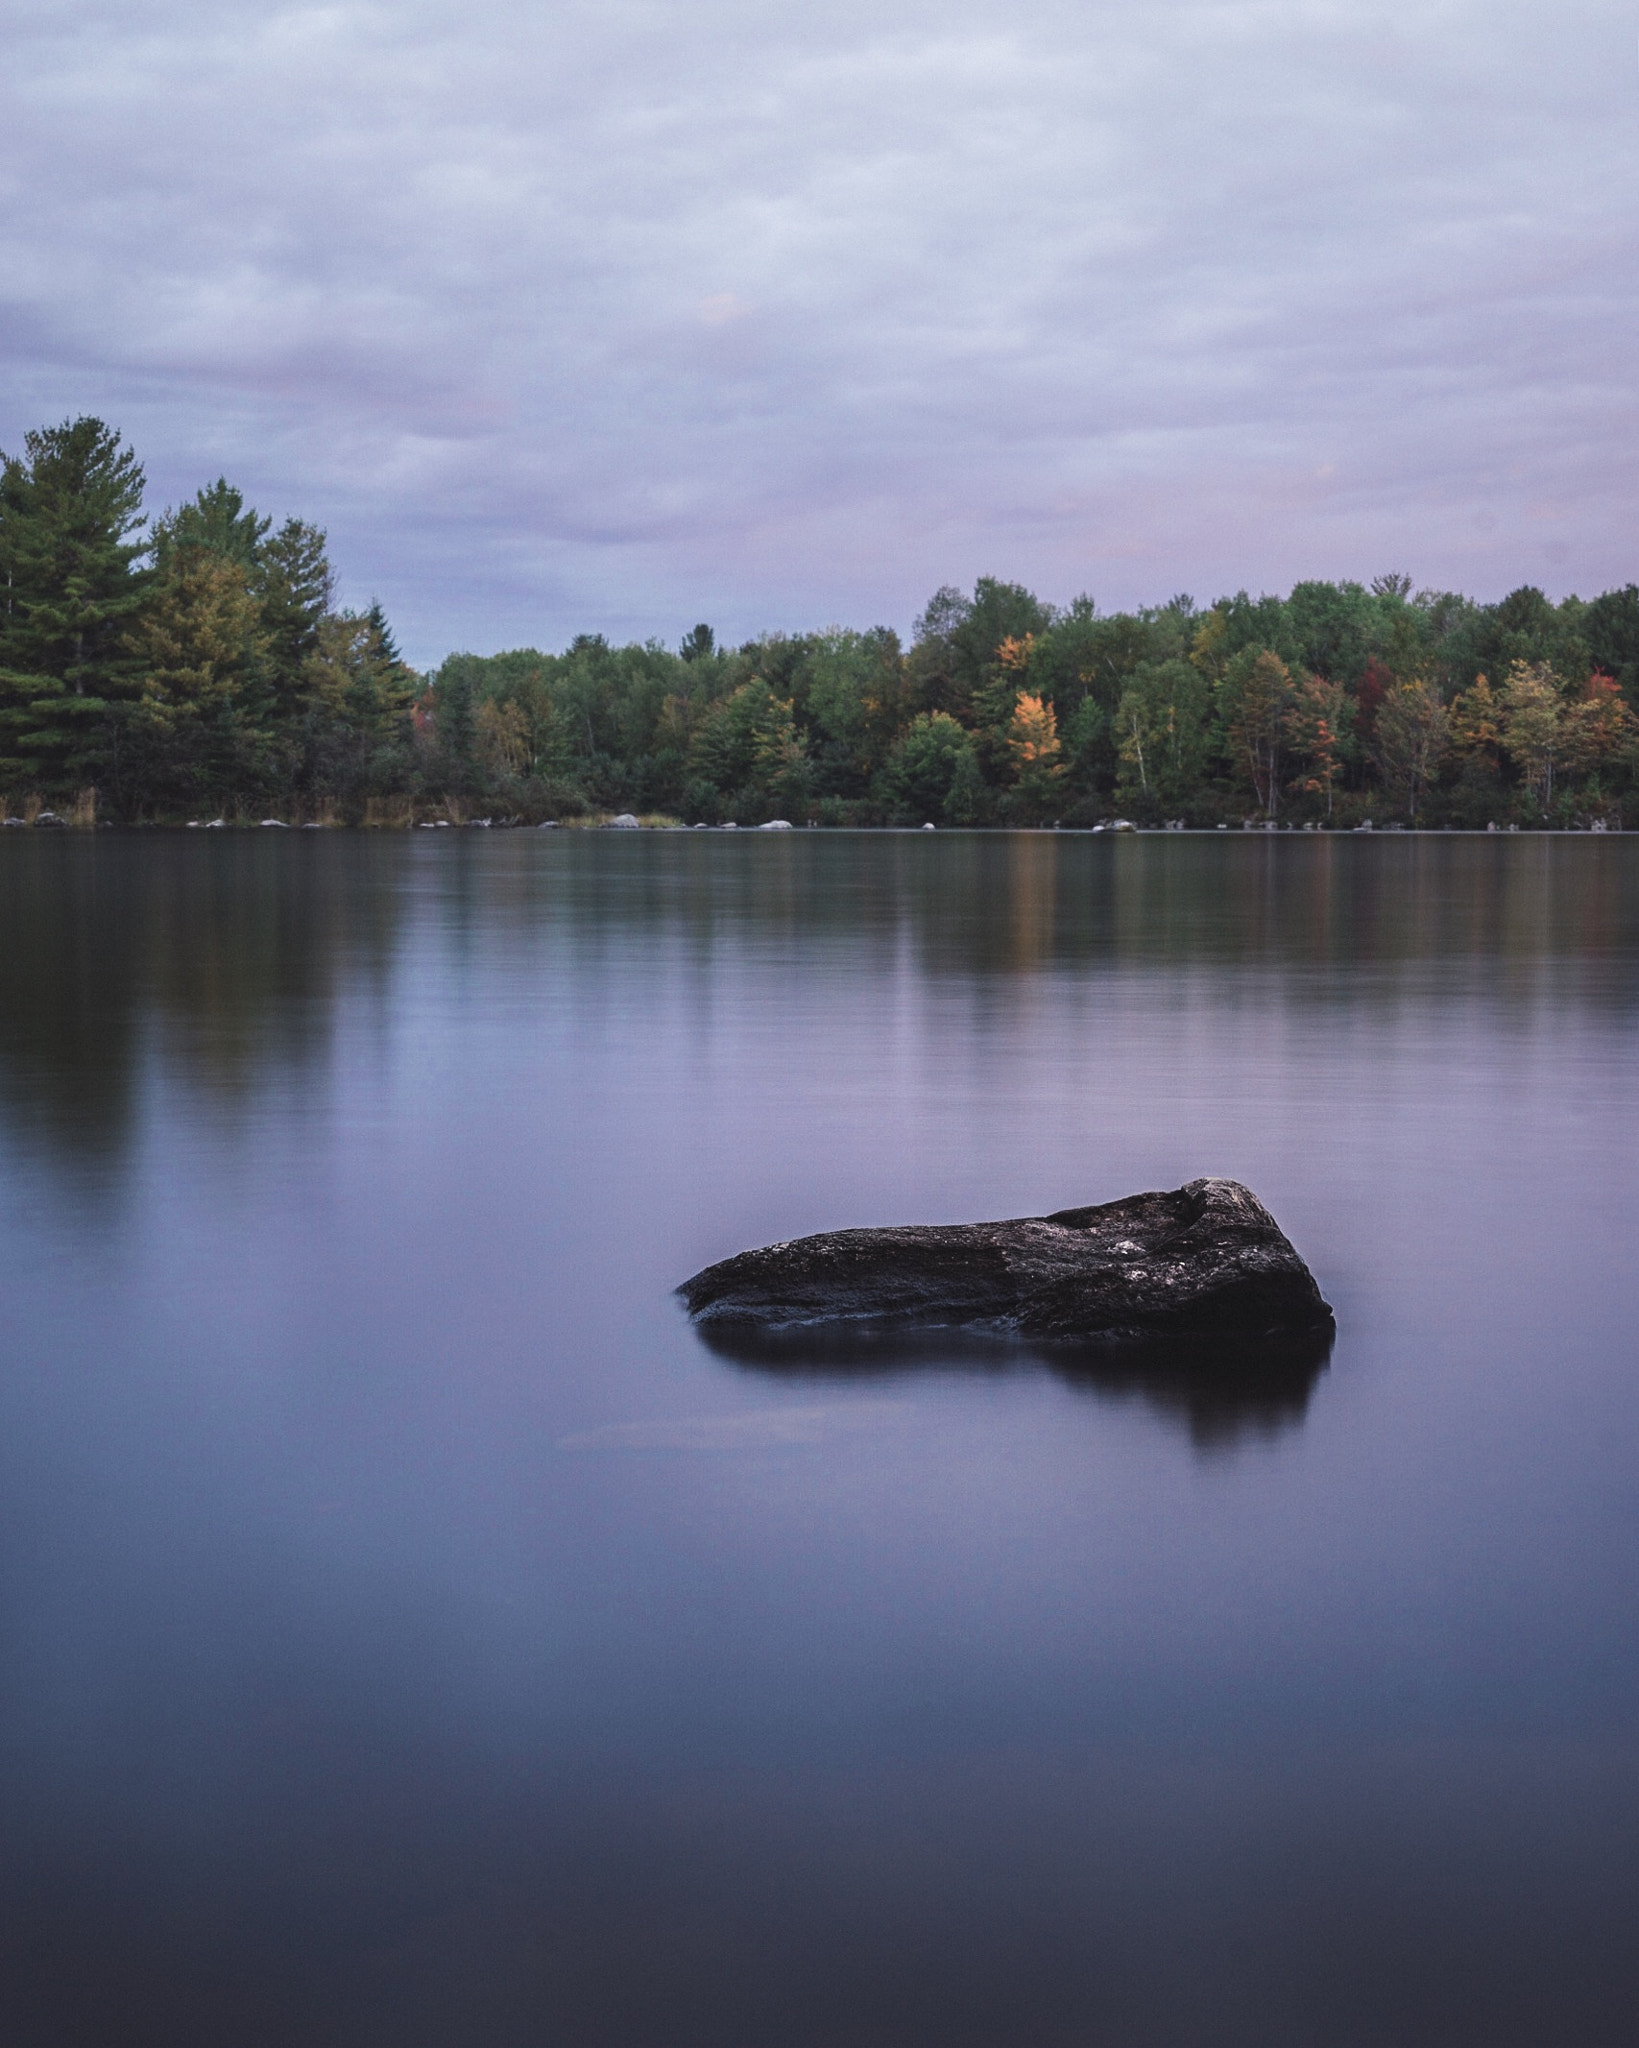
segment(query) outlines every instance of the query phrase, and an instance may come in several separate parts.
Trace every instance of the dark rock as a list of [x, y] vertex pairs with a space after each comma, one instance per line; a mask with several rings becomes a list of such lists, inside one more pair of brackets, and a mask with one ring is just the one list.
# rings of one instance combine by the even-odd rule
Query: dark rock
[[1241, 1184], [1225, 1179], [1199, 1179], [1171, 1192], [1151, 1192], [1054, 1215], [961, 1226], [914, 1226], [824, 1233], [743, 1253], [706, 1268], [677, 1290], [700, 1324], [775, 1331], [837, 1324], [985, 1328], [1041, 1339], [1148, 1340], [1205, 1337], [1236, 1342], [1331, 1329], [1332, 1313], [1306, 1266], [1259, 1200]]

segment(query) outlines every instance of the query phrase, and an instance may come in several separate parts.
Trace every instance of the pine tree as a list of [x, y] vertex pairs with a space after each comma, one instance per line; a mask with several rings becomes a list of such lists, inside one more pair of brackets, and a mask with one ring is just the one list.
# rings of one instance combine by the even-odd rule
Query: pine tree
[[409, 672], [397, 642], [379, 600], [373, 597], [365, 618], [374, 637], [376, 650], [380, 658], [393, 667]]
[[308, 708], [308, 664], [319, 651], [320, 627], [330, 610], [334, 584], [323, 531], [293, 517], [261, 543], [253, 581], [268, 645], [268, 677], [273, 721], [286, 733], [298, 733]]
[[135, 536], [142, 523], [143, 471], [113, 430], [94, 417], [28, 433], [23, 457], [0, 456], [0, 776], [36, 780], [47, 789], [63, 790], [97, 777], [116, 757], [118, 723], [136, 689], [135, 664], [127, 642], [132, 621], [143, 601], [148, 579], [135, 565], [145, 546]]
[[127, 803], [192, 804], [203, 797], [215, 809], [246, 796], [267, 779], [269, 735], [260, 720], [260, 679], [266, 651], [257, 606], [244, 565], [208, 547], [167, 548], [156, 588], [132, 639], [143, 668], [142, 693], [128, 720]]
[[450, 792], [460, 794], [471, 786], [475, 777], [475, 749], [477, 741], [476, 700], [470, 665], [463, 658], [445, 662], [436, 680], [432, 718], [443, 782]]
[[205, 550], [239, 565], [248, 574], [257, 567], [272, 520], [246, 507], [241, 492], [221, 477], [212, 485], [200, 490], [191, 502], [165, 513], [155, 525], [152, 537], [156, 559], [162, 567], [172, 548]]

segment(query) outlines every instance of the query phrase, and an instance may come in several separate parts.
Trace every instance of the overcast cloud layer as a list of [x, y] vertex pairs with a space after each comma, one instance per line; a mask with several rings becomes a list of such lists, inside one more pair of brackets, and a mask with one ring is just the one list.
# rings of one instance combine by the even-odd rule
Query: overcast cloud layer
[[735, 639], [763, 628], [908, 622], [935, 585], [995, 572], [1063, 601], [1084, 588], [1106, 606], [1404, 568], [1419, 581], [1494, 596], [1525, 580], [1588, 593], [1634, 579], [1636, 10], [1597, 1], [1108, 5], [1038, 0], [645, 3], [408, 0], [385, 6], [12, 4], [0, 77], [0, 448], [37, 422], [94, 410], [124, 429], [148, 464], [156, 508], [225, 470], [262, 508], [327, 524], [349, 597], [382, 596], [413, 659], [605, 632], [672, 639], [701, 617]]

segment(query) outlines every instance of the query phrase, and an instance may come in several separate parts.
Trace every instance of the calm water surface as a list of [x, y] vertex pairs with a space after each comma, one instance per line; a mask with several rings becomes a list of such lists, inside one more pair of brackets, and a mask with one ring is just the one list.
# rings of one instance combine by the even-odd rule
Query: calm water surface
[[[176, 2048], [966, 2048], [966, 2044], [1600, 2044], [1632, 2041], [1639, 1982], [1639, 1270], [1639, 842], [1629, 840], [527, 835], [67, 837], [16, 834], [0, 850], [0, 2040]], [[1321, 1373], [1206, 1386], [951, 1340], [858, 1363], [720, 1355], [693, 1336], [668, 1290], [702, 1264], [750, 1244], [843, 1224], [1034, 1214], [1208, 1173], [1243, 1177], [1270, 1203], [1338, 1308], [1339, 1341]]]

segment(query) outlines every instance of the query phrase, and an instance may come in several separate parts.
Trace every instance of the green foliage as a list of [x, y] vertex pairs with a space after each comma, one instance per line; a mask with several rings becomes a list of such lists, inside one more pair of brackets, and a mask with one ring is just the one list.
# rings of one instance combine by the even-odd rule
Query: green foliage
[[304, 685], [307, 700], [305, 782], [310, 795], [350, 803], [403, 789], [412, 776], [412, 702], [415, 678], [391, 650], [391, 637], [381, 630], [379, 607], [366, 614], [330, 613], [320, 621], [315, 649], [305, 664]]
[[101, 420], [83, 417], [27, 434], [22, 457], [0, 455], [0, 773], [10, 779], [34, 779], [48, 789], [64, 789], [91, 775], [108, 753], [115, 720], [137, 690], [137, 668], [128, 648], [127, 631], [144, 600], [147, 578], [138, 568], [144, 477], [134, 455]]
[[741, 822], [762, 822], [767, 817], [805, 806], [808, 792], [806, 748], [796, 726], [792, 701], [776, 697], [765, 679], [756, 675], [712, 708], [696, 730], [687, 759], [694, 789], [709, 792], [706, 806]]
[[1067, 816], [1085, 823], [1098, 818], [1107, 796], [1112, 802], [1118, 767], [1118, 753], [1113, 737], [1113, 715], [1091, 692], [1084, 697], [1061, 729], [1066, 771]]
[[1250, 795], [1256, 809], [1272, 819], [1278, 814], [1290, 753], [1292, 717], [1299, 703], [1296, 686], [1289, 665], [1271, 648], [1254, 644], [1243, 647], [1226, 664], [1217, 695], [1222, 742], [1235, 776]]
[[909, 690], [897, 635], [882, 627], [865, 634], [838, 628], [809, 638], [795, 678], [794, 701], [808, 721], [810, 758], [815, 776], [841, 796], [863, 796], [905, 729]]
[[893, 823], [971, 823], [982, 789], [971, 737], [961, 724], [947, 713], [937, 712], [917, 714], [892, 749], [880, 775], [878, 793]]
[[130, 642], [143, 670], [142, 692], [125, 724], [124, 780], [142, 790], [149, 802], [190, 808], [201, 801], [242, 799], [267, 780], [270, 733], [258, 718], [258, 679], [267, 649], [245, 565], [231, 556], [196, 544], [166, 548], [156, 587]]
[[1616, 680], [1630, 706], [1639, 704], [1639, 586], [1630, 584], [1617, 591], [1608, 592], [1588, 605], [1582, 619], [1582, 629], [1593, 666]]
[[947, 711], [967, 722], [973, 717], [976, 695], [991, 677], [1003, 642], [1028, 640], [1044, 632], [1053, 621], [1052, 611], [1021, 586], [981, 577], [970, 600], [948, 585], [937, 591], [919, 620], [911, 660], [911, 689], [915, 709]]
[[172, 550], [203, 550], [219, 556], [250, 572], [258, 563], [272, 522], [246, 507], [241, 493], [220, 476], [216, 483], [201, 490], [191, 502], [166, 513], [154, 524], [152, 542], [156, 560], [162, 569]]
[[1140, 663], [1126, 682], [1112, 723], [1121, 771], [1116, 794], [1122, 808], [1147, 821], [1187, 809], [1197, 786], [1207, 749], [1210, 702], [1207, 680], [1193, 664], [1177, 656], [1165, 661]]
[[260, 603], [262, 624], [268, 645], [266, 679], [272, 718], [282, 728], [292, 732], [303, 724], [310, 711], [307, 694], [308, 665], [319, 651], [320, 626], [332, 607], [333, 581], [324, 532], [292, 517], [260, 545], [252, 571], [252, 582]]
[[1298, 667], [1328, 679], [1356, 683], [1368, 660], [1383, 651], [1384, 634], [1381, 600], [1357, 583], [1333, 584], [1313, 581], [1296, 584], [1286, 602], [1285, 631], [1277, 628], [1274, 640]]
[[476, 680], [470, 658], [453, 657], [442, 666], [434, 685], [432, 729], [437, 742], [439, 778], [447, 790], [463, 794], [473, 782], [478, 734]]
[[453, 653], [427, 678], [405, 664], [383, 609], [339, 610], [325, 533], [296, 517], [276, 524], [220, 476], [141, 535], [143, 472], [110, 427], [83, 418], [27, 435], [21, 456], [0, 458], [0, 794], [64, 799], [95, 783], [105, 811], [130, 817], [322, 806], [327, 816], [411, 816], [416, 800], [463, 802], [531, 818], [609, 809], [710, 820], [970, 825], [1096, 822], [1116, 815], [1213, 823], [1251, 812], [1287, 822], [1543, 823], [1639, 820], [1639, 585], [1557, 604], [1529, 585], [1490, 606], [1387, 574], [1367, 583], [1305, 581], [1283, 597], [1240, 591], [1200, 610], [1191, 598], [1106, 614], [1085, 594], [1060, 610], [995, 577], [934, 592], [906, 649], [887, 627], [770, 635], [729, 649], [702, 623], [672, 647], [580, 636], [560, 652]]
[[1547, 665], [1564, 677], [1585, 678], [1590, 666], [1587, 644], [1581, 629], [1580, 606], [1555, 607], [1539, 589], [1527, 585], [1510, 594], [1482, 618], [1473, 637], [1473, 653], [1480, 669], [1494, 677], [1509, 672], [1516, 664]]
[[1411, 823], [1417, 820], [1419, 802], [1432, 783], [1450, 750], [1451, 729], [1449, 716], [1436, 691], [1425, 679], [1415, 678], [1395, 686], [1386, 694], [1376, 718], [1371, 753], [1393, 807], [1404, 810]]

